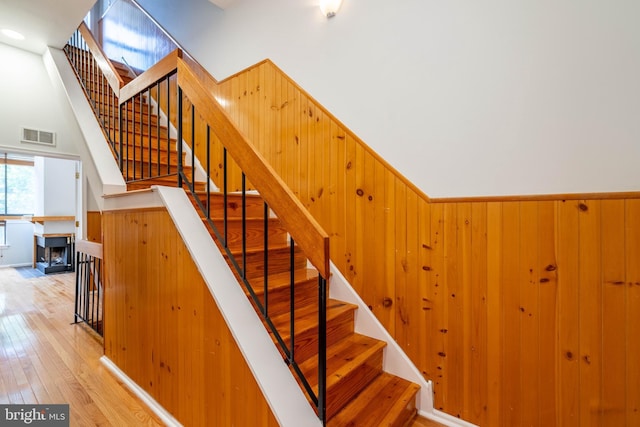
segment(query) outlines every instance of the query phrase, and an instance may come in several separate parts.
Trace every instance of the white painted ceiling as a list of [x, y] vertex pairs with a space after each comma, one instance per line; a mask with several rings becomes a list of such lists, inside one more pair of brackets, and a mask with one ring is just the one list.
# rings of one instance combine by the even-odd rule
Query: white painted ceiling
[[19, 32], [25, 36], [25, 40], [12, 40], [0, 32], [0, 42], [39, 54], [43, 54], [47, 46], [62, 48], [95, 2], [95, 0], [0, 0], [0, 29], [8, 28]]
[[209, 0], [210, 2], [219, 7], [222, 9], [224, 9], [228, 6], [233, 2], [236, 0]]

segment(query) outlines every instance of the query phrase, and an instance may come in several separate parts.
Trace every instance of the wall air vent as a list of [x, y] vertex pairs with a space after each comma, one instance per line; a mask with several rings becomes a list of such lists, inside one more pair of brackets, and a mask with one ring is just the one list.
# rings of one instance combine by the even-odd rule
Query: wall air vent
[[32, 143], [52, 146], [56, 146], [55, 136], [54, 132], [33, 129], [27, 128], [22, 128], [21, 139], [21, 143]]

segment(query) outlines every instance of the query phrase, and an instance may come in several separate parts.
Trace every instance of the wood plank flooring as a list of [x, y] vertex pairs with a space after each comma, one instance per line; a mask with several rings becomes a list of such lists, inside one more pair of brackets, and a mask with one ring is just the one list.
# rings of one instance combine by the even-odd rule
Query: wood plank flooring
[[75, 273], [66, 273], [26, 279], [13, 268], [0, 269], [0, 403], [34, 403], [45, 404], [68, 403], [70, 407], [70, 425], [75, 426], [161, 426], [161, 422], [141, 401], [134, 396], [98, 361], [104, 351], [100, 338], [83, 325], [72, 325]]

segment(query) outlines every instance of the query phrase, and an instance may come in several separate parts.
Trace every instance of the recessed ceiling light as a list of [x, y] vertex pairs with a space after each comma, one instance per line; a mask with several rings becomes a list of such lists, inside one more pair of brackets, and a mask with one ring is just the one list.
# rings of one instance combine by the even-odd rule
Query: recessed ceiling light
[[13, 39], [18, 40], [23, 40], [26, 38], [22, 34], [13, 30], [9, 29], [2, 29], [1, 32], [6, 36]]

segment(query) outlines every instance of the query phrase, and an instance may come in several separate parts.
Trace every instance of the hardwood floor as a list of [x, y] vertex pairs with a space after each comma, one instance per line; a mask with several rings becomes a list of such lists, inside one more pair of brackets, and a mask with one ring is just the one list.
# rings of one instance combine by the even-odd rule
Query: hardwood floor
[[38, 403], [43, 404], [68, 403], [70, 407], [70, 424], [78, 426], [158, 426], [163, 424], [143, 403], [129, 392], [99, 361], [103, 351], [101, 339], [90, 330], [82, 325], [72, 325], [74, 304], [74, 273], [47, 275], [42, 277], [26, 278], [12, 268], [0, 269], [0, 403]]

